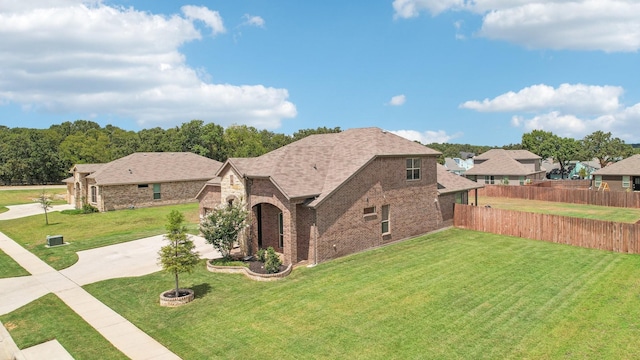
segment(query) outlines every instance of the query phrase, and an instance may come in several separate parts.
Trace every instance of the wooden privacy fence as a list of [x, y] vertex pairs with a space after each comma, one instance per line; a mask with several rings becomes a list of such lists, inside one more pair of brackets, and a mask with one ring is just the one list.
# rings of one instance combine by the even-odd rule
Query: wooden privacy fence
[[522, 212], [457, 204], [454, 209], [454, 226], [467, 229], [539, 240], [596, 249], [635, 254], [640, 254], [640, 225], [636, 224], [622, 223], [535, 213]]
[[640, 192], [609, 191], [598, 191], [583, 189], [552, 188], [533, 186], [515, 186], [493, 185], [486, 185], [480, 195], [491, 197], [501, 197], [558, 202], [593, 205], [632, 208], [640, 208]]

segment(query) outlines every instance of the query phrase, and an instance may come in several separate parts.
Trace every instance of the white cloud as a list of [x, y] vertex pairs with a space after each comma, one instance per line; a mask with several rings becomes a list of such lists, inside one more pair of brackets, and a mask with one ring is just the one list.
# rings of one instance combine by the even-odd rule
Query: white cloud
[[[550, 131], [558, 135], [565, 137], [581, 138], [597, 130], [608, 131], [628, 142], [640, 142], [640, 136], [631, 134], [637, 134], [637, 125], [640, 120], [640, 103], [627, 108], [619, 102], [619, 97], [623, 94], [624, 89], [612, 86], [593, 86], [564, 84], [557, 88], [544, 85], [537, 85], [525, 88], [517, 92], [510, 92], [500, 95], [493, 99], [486, 99], [482, 101], [466, 101], [461, 107], [483, 112], [508, 112], [515, 113], [511, 119], [511, 126], [522, 128], [527, 132], [536, 129]], [[524, 117], [522, 113], [535, 113]]]
[[211, 28], [213, 35], [226, 32], [223, 22], [222, 18], [219, 13], [220, 12], [210, 10], [206, 7], [187, 5], [180, 8], [188, 20], [199, 20], [205, 23], [209, 27]]
[[403, 105], [406, 101], [406, 97], [404, 94], [400, 94], [392, 97], [389, 103], [389, 105], [395, 106], [399, 106]]
[[463, 103], [460, 107], [483, 112], [529, 112], [555, 110], [585, 114], [600, 114], [615, 111], [620, 107], [619, 98], [624, 92], [621, 87], [611, 86], [592, 86], [581, 84], [562, 84], [557, 88], [542, 84], [525, 87], [516, 93], [511, 91], [491, 99], [485, 99], [481, 101], [474, 100]]
[[296, 106], [288, 101], [288, 90], [259, 85], [212, 84], [206, 70], [189, 68], [178, 48], [183, 44], [203, 37], [192, 22], [200, 19], [216, 33], [225, 31], [220, 14], [207, 8], [186, 6], [182, 8], [184, 15], [157, 15], [128, 8], [111, 7], [94, 1], [87, 2], [67, 0], [31, 2], [29, 7], [15, 5], [13, 1], [0, 1], [0, 37], [3, 45], [0, 49], [0, 104], [18, 104], [32, 111], [96, 114], [106, 116], [112, 115], [130, 118], [145, 126], [171, 126], [195, 118], [226, 125], [237, 123], [272, 129], [279, 127], [282, 119], [296, 117]]
[[465, 0], [394, 0], [392, 5], [394, 9], [396, 18], [408, 18], [417, 17], [422, 11], [428, 11], [435, 15], [436, 15], [451, 8], [457, 8], [464, 5]]
[[261, 28], [265, 26], [265, 20], [261, 17], [248, 14], [244, 14], [242, 18], [244, 19], [244, 22], [240, 25], [243, 25], [261, 27]]
[[413, 130], [399, 130], [395, 131], [388, 131], [397, 135], [412, 141], [418, 141], [423, 144], [438, 143], [445, 143], [451, 140], [462, 136], [462, 133], [458, 133], [451, 135], [442, 130], [436, 131], [427, 131], [421, 132]]
[[620, 0], [536, 0], [394, 0], [395, 18], [409, 18], [417, 16], [422, 12], [429, 12], [434, 16], [447, 10], [472, 12], [483, 16], [482, 26], [477, 34], [488, 38], [508, 41], [530, 48], [539, 48], [585, 50], [601, 50], [607, 52], [633, 52], [640, 49], [640, 3], [636, 1]]

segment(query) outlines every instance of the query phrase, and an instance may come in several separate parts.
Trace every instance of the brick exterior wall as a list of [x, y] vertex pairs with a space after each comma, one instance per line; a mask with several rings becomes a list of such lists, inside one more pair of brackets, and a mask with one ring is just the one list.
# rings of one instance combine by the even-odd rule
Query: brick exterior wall
[[[421, 178], [417, 180], [406, 180], [406, 157], [382, 157], [374, 160], [322, 203], [317, 208], [317, 262], [321, 262], [353, 253], [394, 241], [416, 236], [434, 230], [443, 226], [442, 216], [437, 204], [436, 159], [432, 157], [423, 157], [421, 163]], [[390, 205], [390, 233], [384, 236], [381, 232], [382, 205]], [[375, 206], [375, 214], [364, 216], [364, 208]]]
[[204, 216], [207, 212], [213, 209], [221, 203], [221, 187], [213, 185], [207, 185], [200, 195], [199, 199], [199, 212], [200, 216]]
[[453, 225], [454, 207], [456, 200], [456, 193], [450, 193], [448, 194], [444, 194], [439, 196], [439, 206], [442, 217], [442, 219], [446, 226]]
[[[285, 264], [289, 264], [297, 262], [297, 247], [291, 245], [297, 243], [296, 231], [295, 223], [295, 209], [292, 214], [291, 207], [295, 208], [295, 204], [291, 204], [286, 198], [273, 184], [269, 179], [252, 179], [250, 184], [248, 185], [250, 193], [248, 203], [251, 209], [252, 219], [249, 233], [251, 246], [252, 249], [258, 249], [258, 229], [256, 216], [257, 212], [256, 205], [261, 204], [262, 220], [262, 249], [271, 246], [278, 252], [284, 253], [284, 260]], [[279, 212], [283, 212], [284, 244], [284, 248], [280, 248], [278, 242], [279, 228], [278, 230], [277, 215]]]
[[129, 208], [130, 206], [141, 207], [146, 207], [164, 205], [187, 203], [196, 201], [195, 197], [207, 181], [201, 180], [197, 181], [193, 181], [162, 183], [160, 191], [161, 199], [154, 201], [154, 187], [152, 183], [148, 183], [148, 187], [139, 188], [137, 184], [129, 185], [100, 186], [99, 197], [97, 206], [100, 211], [108, 211]]
[[[262, 248], [272, 247], [283, 255], [285, 265], [306, 260], [313, 262], [321, 262], [391, 242], [423, 234], [444, 226], [443, 216], [448, 221], [453, 218], [452, 210], [455, 199], [454, 194], [437, 201], [436, 158], [426, 156], [421, 158], [421, 176], [419, 180], [406, 180], [406, 157], [380, 157], [373, 160], [338, 189], [315, 209], [303, 205], [304, 199], [288, 200], [269, 179], [251, 179], [245, 184], [231, 171], [223, 172], [219, 195], [214, 186], [208, 186], [200, 197], [200, 205], [202, 209], [217, 201], [223, 202], [230, 195], [240, 198], [245, 196], [250, 213], [248, 234], [249, 238], [249, 253], [254, 253], [258, 248], [258, 221], [261, 221], [262, 239]], [[390, 233], [383, 235], [381, 229], [382, 205], [390, 205]], [[281, 211], [283, 215], [284, 247], [279, 246], [278, 215]], [[365, 216], [363, 208], [375, 206], [375, 212]], [[234, 187], [226, 175], [234, 175]], [[244, 196], [245, 186], [250, 194]], [[258, 219], [258, 204], [260, 208], [260, 219]], [[442, 205], [448, 208], [443, 212]]]

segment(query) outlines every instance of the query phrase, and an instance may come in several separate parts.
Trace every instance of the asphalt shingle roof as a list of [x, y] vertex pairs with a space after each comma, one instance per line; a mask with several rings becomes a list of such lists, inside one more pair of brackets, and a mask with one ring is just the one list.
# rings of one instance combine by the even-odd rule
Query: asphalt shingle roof
[[443, 194], [467, 190], [482, 188], [485, 186], [481, 184], [450, 172], [443, 165], [437, 164], [437, 181], [439, 185], [438, 194]]
[[637, 176], [640, 175], [640, 154], [637, 154], [630, 157], [609, 165], [594, 172], [591, 174], [598, 175], [633, 175]]
[[440, 153], [423, 145], [406, 139], [378, 128], [362, 128], [348, 130], [338, 133], [312, 135], [256, 158], [233, 158], [228, 160], [241, 174], [250, 177], [269, 177], [284, 193], [288, 198], [317, 197], [310, 205], [315, 206], [377, 156], [436, 156]]
[[474, 167], [466, 171], [465, 175], [504, 175], [523, 176], [537, 173], [516, 160], [533, 159], [541, 159], [540, 157], [526, 150], [514, 150], [492, 149], [475, 158], [480, 160], [487, 159], [486, 161], [474, 165]]
[[160, 183], [181, 181], [204, 180], [212, 179], [222, 164], [217, 161], [195, 154], [187, 152], [149, 152], [147, 153], [135, 153], [102, 165], [93, 173], [86, 177], [95, 179], [97, 185], [141, 184], [148, 183]]

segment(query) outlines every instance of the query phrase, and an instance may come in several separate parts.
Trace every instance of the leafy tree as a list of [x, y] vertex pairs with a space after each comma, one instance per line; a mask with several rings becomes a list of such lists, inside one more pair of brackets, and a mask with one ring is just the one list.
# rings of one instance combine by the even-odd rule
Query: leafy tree
[[167, 218], [166, 229], [168, 233], [163, 237], [171, 243], [162, 247], [159, 252], [159, 262], [165, 271], [174, 275], [175, 279], [175, 296], [179, 297], [179, 274], [184, 272], [191, 273], [199, 260], [198, 254], [195, 250], [195, 246], [193, 242], [187, 234], [187, 229], [184, 223], [185, 219], [183, 214], [176, 210], [172, 210]]
[[548, 158], [552, 158], [559, 163], [561, 172], [563, 175], [566, 168], [572, 160], [577, 160], [581, 158], [582, 151], [579, 142], [572, 138], [566, 138], [560, 137], [550, 132], [539, 130], [533, 130], [532, 132], [523, 134], [522, 139], [522, 144], [523, 148], [530, 151], [544, 159]]
[[37, 201], [43, 209], [44, 210], [46, 225], [49, 225], [48, 220], [48, 215], [47, 211], [51, 208], [52, 204], [52, 202], [49, 197], [45, 194], [45, 190], [43, 188], [42, 192], [38, 198]]
[[329, 128], [325, 127], [319, 127], [315, 129], [302, 129], [295, 132], [294, 131], [293, 137], [293, 141], [296, 141], [301, 139], [310, 135], [319, 134], [339, 133], [342, 131], [340, 127]]
[[595, 132], [585, 137], [582, 141], [585, 154], [589, 159], [598, 158], [601, 167], [605, 167], [608, 163], [617, 161], [633, 154], [633, 149], [622, 140], [618, 138], [612, 138], [612, 134], [609, 132], [605, 133], [602, 131], [595, 131]]
[[238, 236], [245, 227], [245, 222], [247, 218], [248, 212], [244, 209], [244, 205], [235, 203], [230, 205], [221, 205], [205, 216], [200, 225], [200, 230], [206, 241], [221, 253], [224, 258], [229, 259], [234, 243], [238, 240]]
[[262, 143], [262, 139], [256, 128], [243, 125], [235, 125], [227, 128], [224, 133], [224, 141], [227, 157], [254, 157], [259, 156], [267, 152]]

